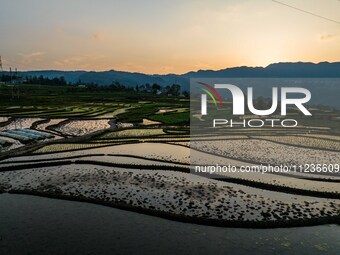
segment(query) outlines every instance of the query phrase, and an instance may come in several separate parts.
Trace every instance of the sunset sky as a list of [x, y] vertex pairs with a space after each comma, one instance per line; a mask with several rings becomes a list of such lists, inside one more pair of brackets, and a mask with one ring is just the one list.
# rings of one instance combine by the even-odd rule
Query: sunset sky
[[[0, 55], [2, 56], [4, 69], [15, 66], [20, 70], [54, 69], [63, 70], [118, 70], [149, 73], [181, 73], [202, 69], [222, 69], [241, 65], [254, 66], [265, 66], [273, 62], [304, 61], [318, 62], [323, 61], [335, 62], [340, 60], [340, 23], [330, 21], [293, 9], [270, 0], [212, 0], [208, 1], [190, 0], [124, 0], [119, 1], [109, 0], [0, 0]], [[340, 0], [282, 0], [282, 2], [336, 21], [340, 22]]]

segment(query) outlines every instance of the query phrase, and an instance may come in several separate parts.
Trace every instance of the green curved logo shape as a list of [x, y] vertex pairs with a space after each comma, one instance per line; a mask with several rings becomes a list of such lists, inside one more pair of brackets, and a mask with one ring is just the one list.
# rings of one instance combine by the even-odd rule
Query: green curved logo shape
[[214, 103], [217, 108], [217, 104], [216, 100], [211, 92], [206, 89], [199, 87], [198, 88], [200, 89], [204, 92], [208, 94], [210, 96]]

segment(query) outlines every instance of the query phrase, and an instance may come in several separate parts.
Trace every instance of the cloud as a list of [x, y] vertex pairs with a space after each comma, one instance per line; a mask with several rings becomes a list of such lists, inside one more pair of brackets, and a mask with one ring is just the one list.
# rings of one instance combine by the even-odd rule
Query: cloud
[[40, 51], [36, 51], [38, 52], [24, 53], [18, 53], [18, 55], [20, 58], [18, 62], [19, 65], [24, 68], [28, 68], [33, 69], [31, 68], [38, 69], [42, 68], [35, 65], [37, 63], [41, 63], [42, 59], [42, 55], [43, 56], [47, 53]]
[[324, 34], [320, 35], [320, 40], [324, 41], [327, 40], [333, 39], [339, 35], [340, 34]]
[[99, 32], [96, 32], [92, 34], [92, 38], [98, 41], [105, 41], [103, 40], [107, 39], [107, 35], [103, 33]]
[[28, 54], [21, 53], [17, 54], [20, 56], [24, 59], [30, 59], [38, 57], [46, 54], [45, 52], [39, 51], [38, 52], [26, 53]]
[[64, 70], [68, 69], [71, 70], [71, 69], [76, 70], [84, 69], [85, 70], [99, 70], [105, 61], [107, 56], [103, 55], [79, 55], [77, 56], [70, 56], [63, 58], [55, 60], [53, 63], [58, 68], [60, 68]]

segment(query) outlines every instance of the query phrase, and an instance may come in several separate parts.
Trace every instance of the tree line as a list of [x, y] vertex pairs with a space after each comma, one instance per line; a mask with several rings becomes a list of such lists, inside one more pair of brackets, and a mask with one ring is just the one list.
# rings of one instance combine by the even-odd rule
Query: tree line
[[[100, 90], [123, 91], [134, 91], [138, 93], [150, 93], [158, 95], [177, 96], [181, 95], [181, 87], [179, 84], [175, 84], [164, 86], [162, 86], [156, 83], [150, 84], [148, 83], [137, 85], [133, 88], [133, 87], [126, 86], [117, 81], [112, 81], [111, 85], [105, 86], [100, 86], [96, 83], [92, 82], [84, 82], [80, 80], [76, 82], [67, 82], [63, 76], [51, 78], [45, 77], [41, 75], [39, 76], [27, 76], [23, 79], [24, 78], [17, 76], [4, 74], [0, 76], [0, 81], [6, 83], [13, 82], [25, 84], [29, 84], [57, 86], [62, 86], [71, 85], [70, 89], [82, 88], [87, 89], [92, 91], [96, 90]], [[189, 92], [185, 91], [182, 94], [185, 96], [189, 96]]]

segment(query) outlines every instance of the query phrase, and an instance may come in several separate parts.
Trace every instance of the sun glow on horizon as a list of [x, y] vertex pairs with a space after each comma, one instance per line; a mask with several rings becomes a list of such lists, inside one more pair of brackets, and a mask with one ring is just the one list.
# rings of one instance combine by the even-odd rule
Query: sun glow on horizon
[[[115, 70], [153, 74], [183, 73], [205, 69], [216, 70], [239, 66], [266, 66], [272, 63], [283, 62], [340, 62], [340, 25], [281, 6], [269, 0], [252, 1], [248, 0], [179, 1], [155, 1], [151, 0], [139, 1], [114, 1], [104, 0], [96, 3], [88, 0], [71, 2], [66, 0], [54, 1], [33, 0], [27, 1], [11, 0], [2, 0], [2, 7], [0, 11], [0, 31], [2, 35], [2, 41], [0, 45], [0, 54], [3, 59], [4, 68], [16, 67], [20, 70], [91, 70], [96, 71]], [[293, 4], [300, 8], [329, 17], [335, 20], [340, 20], [340, 1], [330, 1], [326, 3], [320, 0], [303, 1], [284, 0], [289, 4]]]

